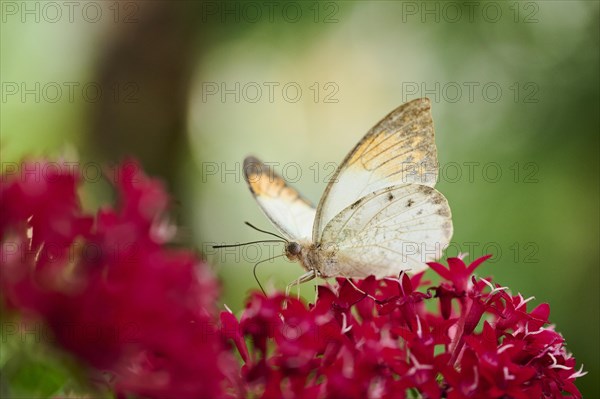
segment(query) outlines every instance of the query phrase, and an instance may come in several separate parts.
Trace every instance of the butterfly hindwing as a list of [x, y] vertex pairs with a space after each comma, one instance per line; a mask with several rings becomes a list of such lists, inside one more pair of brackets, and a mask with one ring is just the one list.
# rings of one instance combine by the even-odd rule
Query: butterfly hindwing
[[283, 178], [274, 172], [270, 167], [251, 155], [244, 160], [244, 177], [251, 191], [264, 213], [285, 237], [292, 240], [305, 239], [310, 240], [312, 232], [313, 223], [316, 212], [314, 206], [306, 199], [300, 195], [298, 191], [288, 185]]
[[313, 228], [313, 240], [318, 241], [327, 223], [345, 208], [357, 200], [373, 192], [384, 188], [406, 183], [415, 183], [433, 187], [438, 177], [437, 152], [434, 140], [434, 133], [430, 101], [424, 97], [404, 104], [393, 111], [371, 129], [346, 157], [331, 179], [317, 208], [317, 214]]
[[334, 275], [355, 278], [363, 278], [372, 274], [379, 278], [385, 276], [396, 275], [403, 270], [414, 272], [424, 270], [426, 262], [438, 259], [450, 240], [453, 231], [450, 209], [444, 196], [433, 188], [425, 185], [409, 183], [381, 189], [363, 197], [341, 211], [325, 226], [319, 246], [335, 248], [336, 260], [329, 265], [331, 270], [321, 270], [326, 275]]

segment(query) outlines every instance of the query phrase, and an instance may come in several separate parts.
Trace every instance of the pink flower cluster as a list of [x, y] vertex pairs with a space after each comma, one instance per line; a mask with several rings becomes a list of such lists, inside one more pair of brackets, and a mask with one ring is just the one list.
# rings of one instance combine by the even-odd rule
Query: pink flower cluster
[[[54, 335], [53, 340], [97, 370], [110, 373], [109, 387], [118, 393], [157, 398], [194, 398], [219, 396], [224, 390], [224, 370], [236, 367], [235, 357], [225, 351], [215, 323], [218, 288], [215, 278], [190, 250], [170, 248], [165, 245], [173, 230], [163, 218], [170, 200], [160, 183], [143, 175], [135, 162], [127, 162], [118, 168], [113, 182], [118, 188], [119, 207], [103, 207], [95, 217], [83, 214], [76, 192], [79, 180], [77, 174], [48, 168], [44, 174], [30, 173], [3, 180], [0, 190], [1, 285], [4, 299], [10, 307], [20, 309], [28, 317], [41, 317], [49, 326]], [[35, 170], [25, 164], [24, 169]]]
[[[319, 286], [315, 304], [307, 306], [299, 300], [278, 295], [267, 297], [257, 294], [250, 297], [240, 322], [229, 311], [221, 314], [224, 335], [231, 339], [245, 363], [242, 372], [246, 397], [281, 398], [446, 398], [450, 399], [487, 398], [564, 398], [563, 392], [574, 398], [582, 397], [573, 382], [584, 372], [575, 370], [575, 359], [565, 351], [563, 337], [548, 325], [549, 306], [544, 303], [527, 312], [527, 301], [520, 295], [512, 296], [489, 280], [473, 277], [474, 270], [490, 256], [476, 260], [468, 266], [459, 258], [448, 258], [449, 268], [435, 262], [428, 265], [444, 279], [439, 285], [428, 288], [422, 273], [410, 277], [404, 273], [398, 278], [376, 280], [372, 277], [356, 282], [339, 278], [335, 287]], [[252, 351], [246, 344], [246, 338], [252, 342]]]
[[340, 279], [333, 285], [319, 286], [314, 305], [278, 293], [268, 297], [253, 292], [239, 321], [230, 311], [217, 312], [219, 289], [212, 271], [191, 251], [170, 245], [175, 229], [165, 219], [170, 200], [160, 182], [145, 176], [134, 161], [118, 167], [112, 182], [118, 190], [118, 207], [103, 207], [95, 216], [83, 213], [77, 193], [79, 182], [77, 172], [48, 169], [49, 173], [4, 176], [0, 185], [0, 284], [4, 306], [19, 310], [23, 319], [42, 319], [53, 333], [55, 342], [87, 364], [94, 382], [108, 373], [102, 383], [120, 397], [175, 398], [235, 397], [298, 398], [545, 398], [582, 397], [573, 382], [585, 372], [575, 370], [575, 359], [565, 351], [563, 337], [548, 324], [549, 306], [544, 303], [529, 311], [524, 297], [509, 295], [505, 289], [472, 274], [487, 256], [466, 265], [460, 258], [448, 258], [448, 267], [432, 262], [429, 267], [442, 278], [437, 286], [423, 280], [423, 274], [378, 280], [371, 277], [360, 281]]

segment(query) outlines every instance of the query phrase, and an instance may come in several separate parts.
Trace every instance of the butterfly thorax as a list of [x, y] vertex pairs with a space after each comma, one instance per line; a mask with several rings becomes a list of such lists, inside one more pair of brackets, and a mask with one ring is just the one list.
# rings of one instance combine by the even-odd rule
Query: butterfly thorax
[[285, 254], [289, 260], [299, 262], [306, 271], [316, 270], [319, 277], [328, 278], [326, 277], [338, 275], [337, 248], [333, 245], [329, 245], [315, 244], [309, 241], [301, 241], [297, 242], [291, 242], [286, 245]]

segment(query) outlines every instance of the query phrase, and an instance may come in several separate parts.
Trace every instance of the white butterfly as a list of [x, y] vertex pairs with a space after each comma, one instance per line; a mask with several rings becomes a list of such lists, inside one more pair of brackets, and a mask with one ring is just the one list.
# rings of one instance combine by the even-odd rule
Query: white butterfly
[[299, 284], [317, 277], [334, 277], [363, 278], [373, 274], [378, 278], [399, 274], [402, 270], [417, 272], [426, 268], [425, 262], [439, 258], [451, 239], [453, 229], [450, 210], [446, 198], [433, 188], [437, 180], [438, 167], [430, 102], [427, 98], [415, 100], [398, 107], [371, 129], [345, 158], [334, 174], [316, 208], [266, 165], [253, 156], [244, 159], [244, 174], [250, 189], [265, 214], [287, 240], [285, 254], [288, 259], [299, 262], [306, 271], [294, 284]]

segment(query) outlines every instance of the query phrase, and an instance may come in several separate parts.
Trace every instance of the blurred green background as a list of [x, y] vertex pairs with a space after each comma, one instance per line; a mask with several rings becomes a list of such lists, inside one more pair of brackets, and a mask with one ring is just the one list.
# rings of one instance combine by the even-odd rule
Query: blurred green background
[[[1, 156], [3, 164], [38, 155], [79, 159], [80, 164], [114, 162], [130, 154], [140, 159], [148, 173], [162, 177], [175, 198], [174, 217], [181, 226], [180, 239], [202, 251], [222, 280], [223, 302], [238, 312], [248, 291], [258, 288], [251, 271], [256, 261], [281, 253], [281, 247], [267, 246], [220, 252], [210, 249], [212, 243], [234, 243], [265, 238], [242, 224], [246, 220], [273, 231], [252, 198], [241, 176], [241, 160], [251, 153], [270, 163], [316, 204], [333, 168], [373, 124], [404, 101], [426, 96], [432, 100], [442, 178], [437, 188], [447, 196], [453, 212], [455, 235], [448, 256], [467, 251], [470, 259], [492, 252], [496, 257], [479, 271], [520, 293], [551, 304], [551, 318], [589, 374], [577, 382], [585, 397], [599, 397], [600, 343], [598, 178], [599, 96], [599, 2], [591, 1], [394, 2], [390, 1], [304, 2], [111, 2], [2, 2], [1, 53]], [[301, 274], [299, 266], [280, 259], [260, 265], [262, 285], [281, 288]], [[93, 182], [95, 169], [89, 168], [90, 177], [83, 191], [88, 210], [113, 199], [106, 184]], [[311, 283], [301, 288], [305, 298], [314, 295]], [[4, 353], [0, 360], [3, 364], [11, 357]]]

